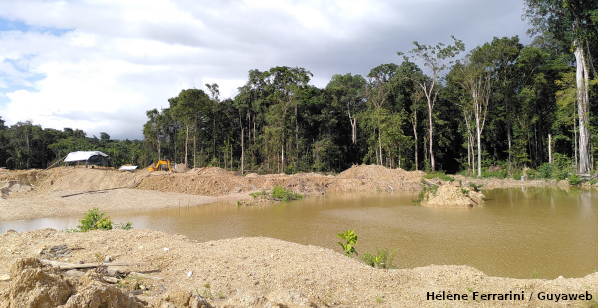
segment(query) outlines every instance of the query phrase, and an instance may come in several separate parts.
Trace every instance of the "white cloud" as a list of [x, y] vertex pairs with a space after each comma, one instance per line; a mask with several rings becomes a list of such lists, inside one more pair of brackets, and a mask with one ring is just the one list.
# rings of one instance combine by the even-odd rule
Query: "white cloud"
[[[266, 70], [277, 65], [302, 66], [314, 73], [313, 84], [323, 87], [334, 73], [365, 74], [380, 63], [399, 62], [396, 51], [409, 51], [413, 39], [429, 45], [448, 41], [451, 33], [465, 41], [469, 49], [496, 36], [522, 35], [526, 27], [519, 19], [521, 4], [519, 0], [402, 1], [337, 0], [333, 1], [257, 0], [227, 0], [210, 2], [190, 0], [72, 1], [22, 0], [0, 2], [0, 18], [20, 21], [33, 27], [30, 31], [0, 31], [0, 98], [10, 101], [4, 106], [0, 105], [0, 115], [10, 124], [28, 119], [45, 127], [61, 129], [65, 127], [80, 128], [94, 136], [105, 130], [114, 138], [140, 138], [146, 110], [168, 106], [167, 98], [176, 96], [184, 88], [203, 88], [206, 83], [219, 83], [222, 99], [232, 96], [245, 82], [249, 69]], [[61, 34], [44, 30], [49, 28], [67, 29]], [[483, 24], [492, 17], [492, 25]]]

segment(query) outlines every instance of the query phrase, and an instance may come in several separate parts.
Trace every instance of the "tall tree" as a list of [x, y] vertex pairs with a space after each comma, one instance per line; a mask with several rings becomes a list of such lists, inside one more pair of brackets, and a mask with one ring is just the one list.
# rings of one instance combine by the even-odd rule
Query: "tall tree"
[[[431, 170], [435, 172], [435, 160], [433, 148], [434, 139], [433, 136], [434, 132], [433, 117], [434, 106], [438, 96], [439, 88], [436, 84], [441, 80], [441, 75], [445, 68], [452, 63], [452, 59], [461, 52], [465, 50], [464, 44], [453, 36], [451, 36], [455, 44], [446, 46], [444, 43], [439, 43], [435, 46], [427, 45], [421, 45], [416, 41], [412, 42], [416, 47], [409, 52], [414, 58], [423, 62], [423, 65], [427, 67], [431, 74], [430, 79], [421, 80], [417, 81], [423, 92], [427, 100], [428, 110], [428, 132], [429, 150]], [[404, 61], [408, 61], [408, 57], [404, 56], [404, 52], [397, 52], [398, 56], [403, 56]]]
[[492, 64], [493, 58], [493, 51], [491, 45], [487, 43], [485, 45], [475, 48], [466, 58], [463, 62], [459, 62], [454, 68], [455, 75], [454, 80], [460, 84], [470, 95], [470, 100], [465, 100], [465, 109], [472, 112], [475, 122], [475, 127], [477, 143], [477, 153], [478, 177], [481, 177], [481, 157], [482, 153], [481, 144], [481, 137], [485, 124], [491, 92], [492, 84], [492, 79], [494, 72]]
[[575, 59], [577, 96], [576, 94], [579, 125], [579, 173], [589, 173], [591, 168], [590, 159], [590, 139], [588, 127], [589, 123], [589, 97], [590, 65], [592, 61], [592, 55], [589, 46], [589, 40], [595, 40], [598, 33], [597, 23], [598, 19], [598, 3], [593, 0], [525, 0], [526, 8], [524, 16], [529, 19], [533, 27], [528, 33], [533, 34], [541, 33], [545, 35], [554, 37], [562, 42], [571, 46]]

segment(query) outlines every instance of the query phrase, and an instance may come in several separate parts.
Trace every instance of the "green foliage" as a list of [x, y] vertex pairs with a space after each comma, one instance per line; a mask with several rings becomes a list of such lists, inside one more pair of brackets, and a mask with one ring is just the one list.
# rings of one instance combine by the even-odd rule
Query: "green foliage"
[[75, 229], [71, 229], [70, 231], [75, 232], [85, 232], [93, 230], [110, 230], [114, 228], [118, 228], [128, 230], [132, 229], [132, 222], [113, 224], [111, 220], [106, 214], [105, 212], [101, 213], [100, 214], [99, 209], [94, 207], [86, 213], [80, 223]]
[[362, 259], [367, 265], [381, 269], [393, 269], [397, 267], [393, 263], [394, 255], [397, 250], [390, 252], [386, 249], [380, 249], [376, 248], [377, 252], [375, 255], [367, 251], [362, 258]]
[[479, 192], [481, 190], [479, 189], [483, 187], [483, 184], [479, 184], [479, 185], [475, 183], [471, 182], [470, 181], [469, 185], [475, 192]]
[[424, 185], [417, 198], [412, 200], [412, 202], [416, 203], [416, 205], [421, 205], [422, 202], [428, 199], [430, 195], [435, 195], [438, 189], [438, 185], [434, 185], [430, 186]]
[[580, 184], [581, 182], [581, 180], [577, 174], [573, 173], [572, 174], [571, 173], [567, 179], [569, 183], [569, 184], [574, 186]]
[[553, 165], [550, 163], [544, 163], [536, 170], [537, 172], [536, 177], [540, 179], [548, 179], [552, 178], [553, 169]]
[[349, 257], [353, 254], [358, 255], [357, 250], [356, 252], [355, 246], [357, 246], [357, 241], [358, 237], [355, 233], [353, 229], [340, 233], [338, 233], [337, 236], [342, 239], [345, 240], [345, 243], [341, 242], [337, 242], [343, 249], [345, 252], [346, 256], [350, 256]]
[[451, 182], [455, 180], [453, 177], [446, 175], [444, 171], [438, 171], [430, 173], [429, 173], [423, 176], [423, 178], [427, 179], [431, 179], [438, 178], [444, 181], [448, 181]]
[[525, 171], [527, 178], [531, 180], [533, 179], [537, 179], [537, 171], [533, 169], [529, 169]]
[[271, 195], [273, 199], [277, 200], [278, 201], [286, 202], [294, 200], [299, 200], [303, 198], [303, 195], [296, 193], [294, 193], [288, 189], [285, 188], [280, 186], [276, 185], [272, 191]]

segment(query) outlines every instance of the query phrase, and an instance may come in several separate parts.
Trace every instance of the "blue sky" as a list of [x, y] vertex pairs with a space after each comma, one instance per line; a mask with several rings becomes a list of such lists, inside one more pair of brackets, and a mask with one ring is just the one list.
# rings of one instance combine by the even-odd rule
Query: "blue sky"
[[518, 35], [524, 44], [532, 40], [524, 35], [529, 26], [521, 19], [523, 0], [423, 0], [419, 1], [349, 0], [322, 1], [258, 0], [197, 1], [193, 0], [84, 0], [80, 1], [32, 0], [0, 1], [0, 116], [10, 125], [20, 121], [30, 120], [47, 128], [62, 129], [66, 127], [83, 129], [89, 136], [107, 132], [114, 138], [140, 138], [146, 110], [168, 106], [167, 100], [187, 88], [205, 89], [205, 83], [219, 83], [222, 98], [235, 96], [237, 87], [243, 86], [250, 69], [266, 70], [275, 66], [302, 66], [314, 73], [311, 83], [323, 88], [333, 75], [348, 73], [367, 75], [370, 69], [384, 63], [401, 63], [396, 51], [409, 52], [415, 39], [423, 44], [450, 43], [451, 34], [464, 41], [467, 51], [496, 37]]

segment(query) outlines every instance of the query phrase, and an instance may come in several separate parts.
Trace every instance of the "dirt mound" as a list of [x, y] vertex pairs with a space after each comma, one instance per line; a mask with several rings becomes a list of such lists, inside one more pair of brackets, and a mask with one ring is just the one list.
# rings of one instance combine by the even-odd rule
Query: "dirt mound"
[[[350, 168], [342, 172], [337, 176], [338, 178], [361, 179], [389, 178], [399, 177], [403, 177], [412, 176], [411, 172], [406, 171], [400, 168], [394, 169], [390, 169], [386, 167], [378, 165], [354, 165]], [[414, 172], [420, 177], [423, 175], [423, 172], [419, 171]]]
[[421, 204], [422, 206], [438, 208], [469, 208], [483, 204], [484, 200], [484, 196], [482, 193], [474, 191], [473, 189], [450, 185], [449, 184], [445, 184], [438, 187], [436, 191], [428, 191], [424, 197], [424, 200]]
[[22, 183], [25, 185], [29, 185], [33, 184], [34, 185], [39, 181], [44, 179], [45, 175], [43, 170], [38, 170], [34, 169], [30, 170], [16, 170], [12, 171], [10, 170], [2, 169], [0, 172], [0, 181], [17, 181]]
[[54, 307], [65, 308], [98, 307], [141, 308], [146, 307], [155, 308], [162, 307], [189, 308], [212, 307], [205, 300], [185, 291], [170, 291], [159, 297], [151, 304], [126, 294], [118, 287], [105, 283], [99, 274], [92, 270], [87, 271], [82, 277], [72, 278], [62, 275], [59, 269], [48, 266], [44, 267], [38, 259], [31, 257], [16, 260], [10, 270], [11, 281], [10, 286], [0, 293], [0, 308], [18, 308], [22, 307], [39, 308]]
[[188, 173], [200, 175], [229, 175], [231, 176], [235, 174], [234, 172], [230, 171], [217, 167], [205, 167], [203, 168], [194, 168], [187, 172]]
[[50, 169], [46, 171], [46, 178], [38, 184], [38, 191], [74, 190], [87, 191], [125, 187], [129, 186], [143, 177], [148, 171], [144, 169], [131, 172], [122, 172], [111, 170], [106, 170], [86, 168], [64, 167]]
[[0, 196], [1, 198], [5, 198], [15, 193], [29, 192], [32, 188], [32, 184], [27, 184], [23, 182], [16, 180], [10, 180], [8, 181], [0, 181]]

